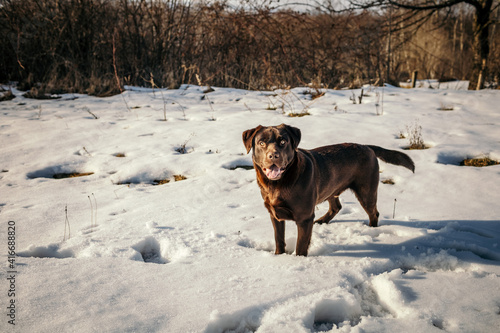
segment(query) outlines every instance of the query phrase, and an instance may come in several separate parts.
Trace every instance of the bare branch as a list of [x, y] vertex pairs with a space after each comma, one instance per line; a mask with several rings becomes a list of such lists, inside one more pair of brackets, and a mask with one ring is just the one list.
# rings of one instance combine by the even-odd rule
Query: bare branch
[[478, 4], [478, 1], [474, 0], [448, 0], [440, 2], [441, 1], [427, 0], [419, 4], [415, 5], [409, 4], [405, 1], [387, 0], [390, 4], [401, 8], [415, 10], [437, 10], [449, 7], [465, 2], [474, 5], [474, 6]]

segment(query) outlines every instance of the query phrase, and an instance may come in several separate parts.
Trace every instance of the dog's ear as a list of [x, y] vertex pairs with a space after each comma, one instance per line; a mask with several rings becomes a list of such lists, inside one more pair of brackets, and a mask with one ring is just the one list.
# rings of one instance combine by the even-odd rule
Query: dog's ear
[[253, 140], [258, 131], [264, 127], [260, 125], [255, 128], [244, 131], [242, 135], [243, 142], [246, 148], [248, 154], [252, 148], [253, 144]]
[[292, 143], [292, 146], [294, 150], [297, 150], [299, 144], [301, 139], [301, 133], [300, 129], [284, 124], [283, 124], [279, 126], [283, 126], [289, 135], [291, 139]]

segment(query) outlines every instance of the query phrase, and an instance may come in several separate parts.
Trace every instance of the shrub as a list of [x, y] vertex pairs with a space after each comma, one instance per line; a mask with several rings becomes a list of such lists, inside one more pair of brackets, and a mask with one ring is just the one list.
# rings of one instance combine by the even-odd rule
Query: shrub
[[417, 120], [413, 125], [407, 125], [406, 127], [408, 135], [409, 145], [406, 149], [413, 150], [425, 149], [427, 148], [424, 142], [422, 135], [422, 127], [418, 124]]

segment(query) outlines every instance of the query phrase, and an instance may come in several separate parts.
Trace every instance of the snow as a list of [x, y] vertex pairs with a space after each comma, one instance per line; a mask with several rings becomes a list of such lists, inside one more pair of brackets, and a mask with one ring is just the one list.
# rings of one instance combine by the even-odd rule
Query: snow
[[[429, 79], [427, 80], [417, 80], [415, 87], [418, 88], [444, 89], [459, 90], [468, 90], [470, 81], [462, 80], [454, 80], [450, 81], [442, 82], [436, 79]], [[411, 82], [400, 82], [400, 87], [407, 88], [411, 88]]]
[[[305, 88], [261, 92], [221, 88], [204, 95], [205, 87], [185, 86], [176, 91], [128, 87], [122, 95], [105, 98], [68, 94], [56, 100], [30, 100], [14, 89], [15, 100], [0, 103], [0, 201], [2, 260], [0, 291], [2, 312], [0, 332], [441, 332], [496, 332], [500, 326], [500, 207], [499, 203], [500, 165], [481, 168], [458, 166], [467, 157], [487, 157], [500, 161], [500, 91], [486, 90], [481, 91], [364, 87], [363, 104], [353, 104], [352, 96], [359, 97], [361, 90], [325, 90], [325, 95], [313, 101]], [[285, 123], [302, 129], [302, 149], [343, 142], [365, 143], [398, 150], [408, 147], [408, 139], [399, 139], [412, 126], [420, 126], [428, 149], [406, 151], [416, 163], [416, 173], [380, 161], [382, 180], [392, 180], [394, 185], [380, 183], [378, 205], [380, 216], [379, 228], [369, 228], [366, 214], [350, 191], [341, 195], [342, 211], [329, 225], [315, 225], [308, 257], [295, 257], [296, 228], [293, 222], [287, 222], [287, 254], [275, 257], [273, 230], [251, 167], [251, 154], [247, 155], [241, 139], [242, 131], [258, 126]], [[8, 220], [15, 222], [15, 297], [6, 297], [10, 273], [7, 246]], [[15, 300], [15, 326], [8, 323], [8, 304]], [[81, 177], [53, 179], [55, 173], [88, 173]], [[315, 215], [320, 216], [327, 210], [327, 204], [320, 204]], [[287, 113], [310, 113], [302, 117], [288, 117]], [[152, 185], [166, 179], [170, 181], [162, 185]], [[179, 174], [187, 179], [175, 181]]]

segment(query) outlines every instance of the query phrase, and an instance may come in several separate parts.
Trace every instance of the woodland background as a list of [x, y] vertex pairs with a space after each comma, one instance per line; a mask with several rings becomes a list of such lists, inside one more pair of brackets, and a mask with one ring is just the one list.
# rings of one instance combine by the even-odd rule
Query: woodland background
[[[353, 88], [368, 83], [379, 85], [385, 82], [393, 84], [410, 79], [412, 71], [418, 70], [420, 78], [446, 80], [455, 79], [466, 80], [472, 77], [473, 12], [465, 3], [408, 21], [404, 10], [393, 7], [361, 10], [336, 10], [324, 8], [311, 8], [307, 11], [295, 11], [285, 7], [276, 8], [269, 5], [249, 5], [253, 2], [198, 2], [175, 0], [21, 0], [0, 0], [0, 82], [17, 82], [21, 90], [31, 89], [34, 94], [74, 92], [103, 96], [119, 93], [124, 85], [176, 88], [185, 83], [252, 89], [312, 85], [316, 87]], [[494, 24], [490, 31], [490, 52], [487, 86], [496, 87], [500, 74], [500, 36]], [[491, 16], [499, 17], [499, 8]]]

